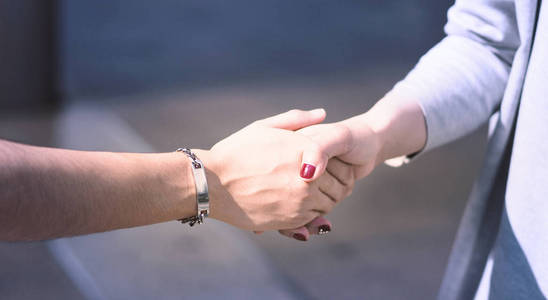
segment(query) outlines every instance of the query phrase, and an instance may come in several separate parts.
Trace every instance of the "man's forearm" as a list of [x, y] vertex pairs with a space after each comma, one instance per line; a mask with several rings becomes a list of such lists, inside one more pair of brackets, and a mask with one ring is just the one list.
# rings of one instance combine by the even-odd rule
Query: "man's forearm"
[[76, 151], [27, 146], [0, 140], [0, 240], [31, 240], [90, 233], [162, 222], [192, 215], [196, 210], [193, 179], [187, 158], [178, 153], [152, 154], [138, 154]]

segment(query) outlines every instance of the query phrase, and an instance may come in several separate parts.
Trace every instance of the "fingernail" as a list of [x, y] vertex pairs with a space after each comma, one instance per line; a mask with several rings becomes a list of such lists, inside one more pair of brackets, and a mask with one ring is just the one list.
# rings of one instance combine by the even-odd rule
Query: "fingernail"
[[329, 225], [325, 224], [319, 227], [318, 232], [319, 235], [323, 235], [329, 233], [331, 231], [331, 227]]
[[295, 233], [294, 235], [293, 233], [293, 238], [300, 241], [305, 241], [307, 240], [305, 236], [304, 235], [299, 233]]
[[322, 108], [317, 108], [319, 109], [314, 109], [309, 112], [311, 113], [318, 116], [323, 115], [325, 114], [325, 110]]
[[314, 175], [316, 167], [313, 165], [308, 164], [304, 163], [302, 166], [300, 174], [301, 177], [305, 179], [311, 179]]

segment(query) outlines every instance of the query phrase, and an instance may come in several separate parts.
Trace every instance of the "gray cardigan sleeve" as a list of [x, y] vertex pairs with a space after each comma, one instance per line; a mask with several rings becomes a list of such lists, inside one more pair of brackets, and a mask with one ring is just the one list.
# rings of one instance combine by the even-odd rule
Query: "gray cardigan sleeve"
[[428, 133], [425, 151], [457, 139], [473, 131], [486, 122], [493, 113], [498, 110], [506, 85], [514, 54], [520, 43], [516, 18], [514, 0], [457, 0], [448, 13], [448, 22], [445, 27], [446, 37], [422, 57], [411, 72], [389, 92], [401, 98], [418, 101], [424, 113]]

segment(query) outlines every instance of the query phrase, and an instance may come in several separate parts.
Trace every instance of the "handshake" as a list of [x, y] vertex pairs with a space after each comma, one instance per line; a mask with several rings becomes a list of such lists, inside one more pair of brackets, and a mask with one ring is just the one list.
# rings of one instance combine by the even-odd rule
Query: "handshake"
[[[214, 145], [210, 150], [193, 150], [204, 164], [209, 188], [210, 202], [209, 216], [242, 229], [255, 231], [276, 230], [285, 235], [305, 242], [311, 234], [330, 232], [330, 223], [324, 217], [338, 203], [350, 194], [356, 181], [368, 175], [379, 164], [387, 159], [416, 152], [424, 147], [426, 140], [425, 118], [417, 102], [384, 97], [365, 113], [336, 123], [322, 124], [326, 112], [322, 109], [307, 111], [294, 110], [255, 122]], [[190, 181], [190, 164], [177, 153], [154, 153], [148, 154], [81, 151], [30, 146], [0, 140], [0, 209], [0, 240], [33, 240], [92, 233], [157, 223], [190, 216], [197, 211], [191, 200], [195, 195], [194, 185]]]
[[325, 118], [326, 114], [323, 108], [309, 111], [292, 110], [251, 124], [216, 144], [209, 150], [194, 150], [206, 167], [211, 199], [211, 217], [230, 224], [245, 230], [252, 230], [258, 233], [267, 230], [278, 230], [282, 234], [305, 242], [311, 234], [329, 233], [331, 225], [323, 216], [329, 213], [335, 205], [351, 194], [355, 181], [368, 175], [381, 160], [379, 155], [381, 143], [377, 134], [366, 123], [351, 119], [340, 122], [328, 124], [320, 124]]

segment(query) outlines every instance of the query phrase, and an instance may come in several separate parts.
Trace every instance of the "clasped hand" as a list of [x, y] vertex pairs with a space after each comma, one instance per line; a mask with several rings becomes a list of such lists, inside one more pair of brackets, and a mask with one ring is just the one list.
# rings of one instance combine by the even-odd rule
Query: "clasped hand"
[[330, 212], [336, 204], [351, 194], [355, 181], [367, 175], [377, 163], [375, 159], [379, 147], [373, 131], [367, 128], [353, 128], [343, 122], [327, 124], [320, 124], [325, 118], [325, 110], [319, 109], [310, 111], [294, 110], [262, 120], [256, 121], [213, 146], [209, 151], [196, 150], [207, 167], [211, 198], [211, 217], [226, 222], [242, 229], [255, 231], [278, 230], [284, 235], [293, 236], [297, 233], [300, 240], [306, 240], [310, 234], [318, 233], [318, 226], [330, 226], [330, 222], [322, 217]]

